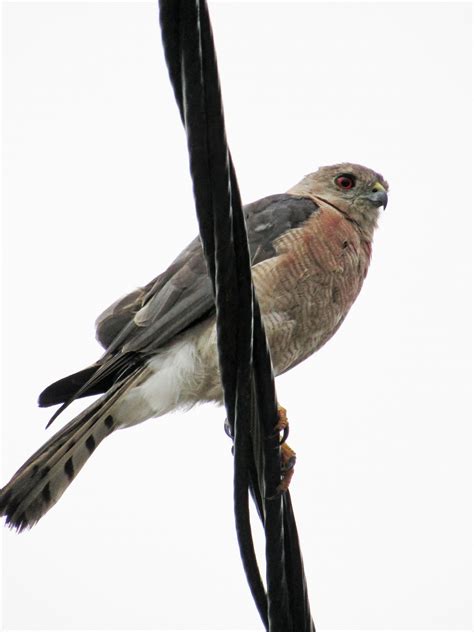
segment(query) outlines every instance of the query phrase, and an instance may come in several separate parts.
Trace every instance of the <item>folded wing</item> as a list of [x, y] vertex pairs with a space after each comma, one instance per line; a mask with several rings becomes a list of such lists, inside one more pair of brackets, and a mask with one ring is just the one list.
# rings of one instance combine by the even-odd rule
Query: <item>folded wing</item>
[[[96, 321], [96, 331], [97, 339], [105, 349], [105, 354], [97, 363], [75, 374], [65, 377], [46, 388], [39, 397], [39, 406], [46, 406], [63, 403], [57, 414], [76, 398], [105, 392], [114, 384], [123, 379], [175, 337], [214, 313], [214, 299], [200, 240], [196, 237], [166, 270], [144, 287], [136, 290], [117, 301], [103, 312]], [[276, 255], [274, 241], [289, 230], [302, 225], [318, 208], [311, 199], [288, 194], [268, 196], [244, 207], [247, 225], [252, 266]]]

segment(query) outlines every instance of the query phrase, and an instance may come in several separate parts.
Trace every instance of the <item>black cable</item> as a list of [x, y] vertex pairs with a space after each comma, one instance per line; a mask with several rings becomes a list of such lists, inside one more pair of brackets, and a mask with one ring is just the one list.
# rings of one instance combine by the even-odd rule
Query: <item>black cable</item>
[[[281, 480], [279, 436], [274, 429], [277, 421], [276, 398], [270, 359], [259, 309], [251, 281], [250, 262], [245, 224], [237, 181], [226, 138], [217, 63], [206, 0], [159, 0], [163, 44], [171, 81], [187, 136], [196, 207], [204, 253], [215, 292], [218, 342], [221, 376], [230, 431], [234, 438], [234, 505], [238, 540], [244, 567], [251, 590], [265, 628], [272, 632], [310, 632], [315, 629], [311, 618], [297, 533], [289, 493], [280, 496], [275, 493]], [[267, 567], [265, 591], [256, 560], [249, 517], [249, 488], [265, 529]]]
[[[227, 316], [230, 323], [239, 311], [238, 301], [232, 298], [232, 292], [236, 297], [236, 283], [234, 259], [230, 246], [232, 210], [229, 179], [219, 171], [221, 181], [215, 186], [216, 170], [229, 163], [214, 50], [211, 39], [207, 52], [208, 72], [204, 85], [204, 66], [201, 35], [200, 5], [195, 2], [171, 0], [160, 2], [160, 15], [163, 43], [171, 80], [183, 123], [186, 129], [197, 214], [203, 247], [213, 285], [218, 289], [217, 304], [217, 319], [220, 324]], [[262, 620], [267, 628], [267, 610], [266, 597], [255, 555], [249, 519], [248, 482], [245, 476], [236, 479], [234, 497], [238, 540], [245, 571]], [[237, 364], [235, 331], [228, 333], [218, 326], [219, 348], [221, 360], [221, 373], [224, 389], [229, 422], [234, 433]], [[242, 383], [245, 378], [249, 379], [250, 342], [247, 351], [247, 362], [241, 362], [241, 389], [244, 393], [246, 389]], [[239, 399], [239, 409], [236, 413], [244, 420], [250, 417], [246, 400]], [[235, 462], [243, 464], [237, 469], [242, 470], [246, 459], [239, 442], [235, 447]], [[227, 220], [228, 226], [216, 234], [216, 238], [220, 240], [219, 245], [215, 244], [216, 212], [221, 224]], [[248, 442], [249, 432], [242, 432], [238, 438]], [[211, 97], [217, 98], [218, 108], [208, 103]], [[216, 246], [220, 263], [217, 270], [215, 264]], [[251, 323], [251, 312], [244, 320], [239, 322]], [[249, 309], [248, 301], [239, 307]], [[208, 40], [211, 35], [208, 27]], [[230, 306], [230, 313], [225, 312]]]

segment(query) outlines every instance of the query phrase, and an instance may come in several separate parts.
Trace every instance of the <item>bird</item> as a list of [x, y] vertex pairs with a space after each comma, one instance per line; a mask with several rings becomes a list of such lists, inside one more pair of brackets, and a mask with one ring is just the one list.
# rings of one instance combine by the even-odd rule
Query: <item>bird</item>
[[[113, 303], [96, 319], [96, 336], [105, 352], [97, 362], [48, 386], [39, 396], [38, 404], [42, 407], [61, 405], [52, 417], [51, 422], [75, 399], [93, 395], [98, 397], [54, 435], [27, 460], [0, 491], [0, 514], [8, 527], [21, 531], [34, 525], [57, 501], [101, 442], [113, 432], [180, 409], [188, 409], [200, 402], [223, 402], [218, 359], [214, 296], [200, 240], [197, 236], [179, 255], [166, 270], [147, 284]], [[244, 207], [252, 269], [252, 278], [261, 311], [275, 377], [290, 370], [322, 347], [340, 327], [360, 291], [370, 263], [373, 237], [381, 210], [388, 205], [388, 184], [380, 174], [361, 165], [347, 162], [320, 168], [306, 176], [286, 192], [265, 197]]]

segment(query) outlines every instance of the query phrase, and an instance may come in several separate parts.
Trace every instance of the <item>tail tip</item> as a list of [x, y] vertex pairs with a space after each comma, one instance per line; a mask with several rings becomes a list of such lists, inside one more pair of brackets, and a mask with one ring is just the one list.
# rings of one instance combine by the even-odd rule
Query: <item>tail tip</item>
[[5, 518], [5, 526], [12, 530], [14, 530], [19, 533], [32, 526], [31, 522], [29, 521], [25, 512], [18, 515], [16, 513], [19, 503], [14, 501], [11, 497], [12, 493], [11, 490], [2, 489], [0, 492], [0, 516]]

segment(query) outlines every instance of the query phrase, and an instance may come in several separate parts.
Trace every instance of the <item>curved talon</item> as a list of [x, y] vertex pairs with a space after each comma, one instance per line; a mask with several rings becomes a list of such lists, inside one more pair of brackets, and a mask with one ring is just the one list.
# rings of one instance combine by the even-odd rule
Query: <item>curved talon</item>
[[283, 445], [288, 437], [289, 433], [289, 424], [286, 409], [279, 404], [277, 408], [278, 412], [278, 422], [274, 428], [279, 432], [284, 432], [280, 440], [280, 445]]
[[280, 439], [280, 446], [284, 445], [288, 437], [289, 433], [289, 426], [287, 426], [283, 431], [282, 437]]

